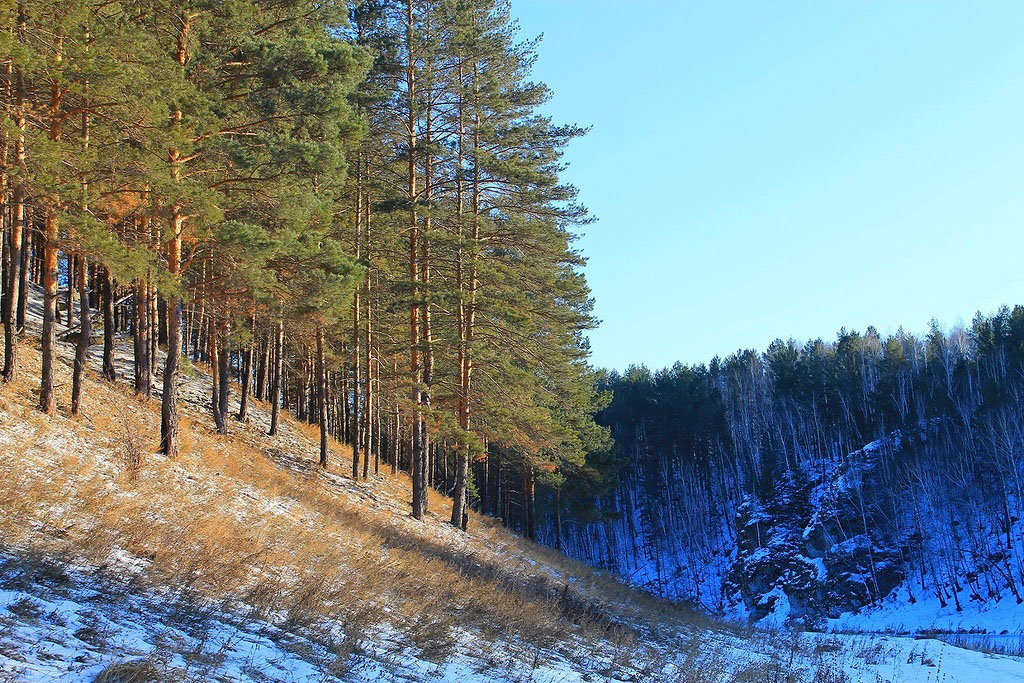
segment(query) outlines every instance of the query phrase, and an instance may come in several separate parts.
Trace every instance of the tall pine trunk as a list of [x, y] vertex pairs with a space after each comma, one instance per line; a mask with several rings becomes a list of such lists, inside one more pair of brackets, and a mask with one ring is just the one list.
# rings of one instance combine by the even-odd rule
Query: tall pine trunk
[[20, 279], [17, 294], [16, 330], [19, 335], [25, 329], [29, 276], [29, 264], [32, 251], [32, 233], [30, 229], [29, 212], [24, 202], [24, 192], [21, 188], [22, 201], [21, 205], [24, 217], [22, 237], [22, 246]]
[[271, 346], [269, 338], [265, 331], [260, 333], [260, 359], [256, 375], [255, 386], [255, 398], [259, 400], [265, 400], [267, 393], [267, 379], [270, 362], [270, 356]]
[[[373, 442], [373, 417], [374, 413], [373, 390], [372, 335], [371, 301], [370, 294], [371, 268], [369, 227], [370, 211], [370, 196], [366, 193], [363, 200], [363, 233], [365, 265], [366, 269], [363, 286], [363, 297], [365, 325], [364, 356], [365, 380], [363, 408], [364, 419], [363, 424], [364, 458], [362, 475], [364, 479], [368, 478], [369, 462], [374, 453]], [[375, 459], [375, 474], [377, 469], [377, 463]], [[364, 161], [364, 171], [367, 166]]]
[[[178, 452], [178, 428], [177, 395], [181, 345], [181, 300], [175, 292], [168, 297], [167, 309], [168, 317], [168, 340], [166, 357], [163, 375], [163, 391], [161, 411], [161, 452], [168, 457], [175, 457]], [[179, 206], [172, 209], [171, 230], [172, 237], [167, 248], [167, 265], [169, 273], [176, 281], [180, 281], [180, 274], [183, 220]], [[153, 337], [152, 324], [148, 333]]]
[[[68, 284], [68, 321], [70, 326], [72, 318], [73, 305], [71, 293], [76, 279], [79, 287], [80, 316], [79, 335], [73, 369], [71, 415], [79, 415], [85, 372], [88, 360], [88, 350], [91, 340], [91, 319], [88, 265], [87, 259], [84, 253], [80, 253], [73, 259], [69, 255]], [[80, 137], [83, 150], [87, 150], [89, 143], [89, 117], [87, 111], [81, 114], [81, 133]], [[83, 174], [81, 178], [81, 186], [82, 194], [80, 207], [83, 214], [88, 214], [88, 178]], [[85, 48], [87, 51], [90, 39], [89, 27], [85, 28]], [[75, 262], [77, 278], [72, 277], [71, 263]], [[84, 93], [88, 93], [88, 80], [83, 85]]]
[[272, 355], [272, 366], [270, 387], [267, 400], [271, 403], [271, 422], [268, 433], [271, 437], [278, 433], [281, 402], [283, 337], [284, 331], [283, 320], [279, 319], [273, 332], [272, 337], [273, 350]]
[[39, 409], [47, 414], [53, 414], [55, 408], [54, 385], [54, 350], [57, 295], [57, 266], [58, 252], [57, 248], [58, 226], [54, 207], [48, 206], [46, 210], [44, 239], [43, 262], [43, 311], [41, 344], [42, 364]]
[[[358, 479], [360, 475], [360, 468], [362, 424], [360, 418], [360, 405], [361, 367], [360, 350], [361, 346], [360, 333], [360, 292], [358, 286], [353, 294], [352, 358], [353, 376], [352, 409], [351, 415], [352, 423], [352, 449], [353, 453], [352, 468], [352, 479]], [[361, 238], [362, 206], [361, 163], [357, 154], [355, 169], [356, 173], [355, 216], [355, 257], [358, 262], [361, 257]]]
[[[41, 345], [42, 363], [39, 409], [48, 415], [55, 411], [54, 381], [54, 360], [55, 326], [57, 310], [58, 258], [58, 218], [57, 213], [60, 209], [60, 197], [52, 197], [47, 202], [45, 213], [42, 274], [43, 278], [43, 312]], [[59, 142], [61, 137], [60, 127], [62, 122], [60, 111], [63, 94], [60, 82], [54, 76], [50, 89], [48, 133], [50, 141], [56, 146]], [[59, 64], [62, 60], [62, 40], [58, 36], [55, 62]]]
[[116, 380], [117, 375], [114, 360], [114, 339], [115, 331], [114, 308], [114, 284], [110, 269], [105, 266], [100, 266], [102, 281], [102, 294], [101, 301], [103, 317], [104, 335], [104, 341], [102, 365], [102, 376], [107, 380], [112, 382]]
[[255, 311], [250, 315], [250, 339], [247, 347], [245, 351], [242, 365], [240, 399], [240, 405], [237, 417], [239, 421], [246, 421], [250, 388], [250, 382], [253, 371], [254, 347], [256, 343], [255, 326], [256, 322]]
[[225, 433], [224, 417], [221, 411], [220, 388], [221, 381], [220, 362], [221, 358], [219, 353], [220, 347], [219, 331], [212, 314], [207, 323], [209, 331], [211, 366], [211, 384], [212, 388], [211, 405], [211, 410], [217, 432], [221, 434]]
[[328, 468], [328, 441], [327, 416], [327, 389], [325, 361], [325, 333], [323, 323], [318, 323], [316, 331], [316, 390], [318, 421], [320, 432], [320, 467], [324, 469]]
[[[89, 292], [87, 272], [87, 258], [81, 254], [77, 258], [77, 276], [79, 288], [80, 314], [79, 334], [73, 370], [71, 413], [76, 416], [79, 412], [83, 388], [84, 374], [86, 369], [88, 348], [90, 344], [91, 328], [91, 314], [89, 304]], [[71, 284], [71, 280], [69, 276], [69, 289]]]
[[412, 291], [410, 307], [410, 344], [411, 412], [412, 461], [411, 466], [412, 490], [412, 515], [420, 520], [425, 512], [426, 492], [425, 488], [424, 425], [421, 412], [419, 342], [419, 306], [418, 267], [419, 259], [417, 203], [417, 179], [416, 158], [417, 131], [414, 35], [414, 0], [407, 0], [407, 39], [408, 157], [409, 245], [409, 272]]
[[[427, 510], [429, 499], [426, 488], [433, 485], [434, 462], [433, 457], [435, 450], [431, 448], [429, 433], [426, 426], [426, 416], [430, 414], [434, 363], [434, 354], [430, 299], [430, 282], [431, 260], [430, 242], [431, 238], [431, 215], [428, 211], [424, 218], [424, 228], [421, 237], [421, 253], [420, 280], [422, 284], [420, 307], [421, 331], [421, 338], [423, 346], [423, 362], [421, 399], [422, 411], [420, 417], [421, 447], [426, 455], [423, 478], [423, 511]], [[433, 186], [433, 156], [430, 150], [432, 113], [431, 98], [428, 96], [425, 116], [424, 187], [423, 191], [424, 201], [427, 206], [431, 205]], [[427, 95], [433, 82], [428, 81]], [[430, 25], [428, 16], [427, 29], [429, 34]]]
[[230, 385], [230, 355], [228, 343], [228, 338], [230, 334], [230, 321], [225, 320], [220, 323], [217, 335], [219, 342], [219, 354], [218, 363], [219, 377], [218, 382], [220, 391], [219, 396], [218, 412], [220, 417], [219, 433], [226, 435], [228, 431], [227, 425], [229, 413]]
[[[24, 230], [26, 222], [25, 201], [25, 188], [20, 176], [24, 173], [26, 163], [25, 142], [26, 117], [25, 110], [25, 86], [23, 73], [19, 70], [15, 78], [15, 98], [17, 135], [15, 139], [15, 163], [19, 171], [19, 176], [14, 188], [14, 204], [11, 218], [7, 280], [2, 303], [2, 311], [5, 341], [4, 361], [2, 379], [4, 383], [10, 382], [14, 377], [17, 367], [18, 336], [17, 310], [24, 285], [23, 259], [24, 249]], [[26, 18], [23, 5], [19, 3], [18, 31], [20, 39], [24, 40]]]
[[152, 392], [151, 371], [151, 360], [149, 355], [147, 302], [148, 294], [145, 280], [140, 278], [135, 283], [134, 287], [133, 300], [135, 315], [133, 331], [134, 370], [135, 394], [150, 397]]
[[[163, 378], [163, 390], [161, 410], [161, 451], [169, 458], [178, 454], [178, 427], [177, 394], [181, 348], [182, 304], [179, 291], [169, 291], [166, 299], [167, 321], [167, 350]], [[170, 233], [167, 248], [167, 270], [174, 286], [181, 286], [181, 278], [183, 235], [186, 219], [182, 208], [177, 202], [171, 206], [169, 226]], [[190, 26], [188, 17], [182, 16], [177, 41], [176, 61], [180, 69], [184, 70], [187, 62], [187, 49]], [[183, 162], [178, 148], [172, 148], [167, 154], [173, 183], [179, 182]], [[172, 117], [175, 124], [180, 125], [182, 117], [181, 110], [175, 110]], [[151, 353], [152, 358], [156, 359], [156, 353]], [[152, 324], [149, 332], [153, 336]]]
[[[473, 133], [473, 176], [471, 206], [472, 220], [469, 244], [470, 255], [468, 275], [463, 272], [464, 248], [459, 250], [459, 309], [461, 321], [458, 375], [459, 379], [458, 402], [460, 428], [466, 441], [459, 450], [451, 524], [464, 530], [468, 527], [467, 499], [470, 453], [468, 441], [471, 415], [471, 400], [473, 361], [472, 353], [475, 330], [477, 288], [479, 284], [478, 265], [480, 230], [480, 177], [479, 162], [477, 158], [480, 145], [480, 124], [478, 90], [478, 66], [474, 63], [473, 76], [474, 82], [473, 105], [474, 112]], [[461, 147], [464, 133], [462, 108], [460, 102], [459, 123], [459, 143], [461, 160]], [[461, 180], [459, 186], [458, 211], [461, 217], [462, 209]], [[468, 278], [468, 296], [463, 292]], [[462, 236], [462, 228], [460, 220], [459, 232]]]
[[534, 469], [531, 464], [524, 464], [523, 477], [523, 501], [525, 517], [525, 536], [531, 540], [536, 540], [535, 505], [535, 490], [536, 482]]

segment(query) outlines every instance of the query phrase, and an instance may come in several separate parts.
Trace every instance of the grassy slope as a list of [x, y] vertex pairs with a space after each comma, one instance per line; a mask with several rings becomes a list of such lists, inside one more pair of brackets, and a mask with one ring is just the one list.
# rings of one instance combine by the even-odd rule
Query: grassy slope
[[[351, 454], [336, 443], [329, 473], [316, 468], [317, 430], [286, 417], [279, 437], [267, 438], [268, 406], [255, 402], [247, 425], [233, 420], [229, 437], [217, 436], [206, 413], [209, 379], [196, 369], [184, 380], [183, 455], [172, 461], [155, 453], [159, 430], [159, 401], [134, 398], [126, 381], [111, 385], [95, 379], [96, 348], [81, 417], [68, 415], [72, 347], [61, 343], [57, 366], [58, 414], [51, 419], [35, 411], [39, 357], [32, 329], [22, 347], [19, 379], [0, 390], [0, 479], [0, 539], [7, 555], [57, 559], [67, 565], [132, 579], [134, 586], [151, 590], [169, 587], [189, 604], [215, 604], [226, 613], [256, 615], [283, 628], [302, 632], [326, 652], [375, 654], [361, 642], [378, 642], [386, 632], [421, 659], [440, 661], [459, 655], [513, 669], [543, 667], [548, 660], [558, 670], [617, 672], [622, 678], [645, 677], [668, 668], [664, 657], [676, 649], [657, 633], [674, 640], [693, 615], [628, 589], [615, 580], [518, 537], [486, 517], [471, 515], [469, 535], [445, 524], [449, 500], [431, 491], [431, 512], [423, 523], [408, 516], [409, 480], [403, 475], [380, 474], [361, 484], [339, 473]], [[119, 359], [123, 376], [128, 376], [128, 340], [120, 340]], [[129, 452], [142, 452], [139, 470], [133, 476]]]

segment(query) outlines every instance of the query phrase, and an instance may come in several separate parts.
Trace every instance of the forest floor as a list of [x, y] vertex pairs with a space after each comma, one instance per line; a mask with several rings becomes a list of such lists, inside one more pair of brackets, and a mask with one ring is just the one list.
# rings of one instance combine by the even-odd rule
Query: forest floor
[[56, 369], [59, 408], [53, 418], [38, 413], [38, 301], [34, 290], [31, 323], [22, 345], [19, 377], [0, 391], [0, 681], [552, 681], [925, 681], [1024, 680], [1024, 658], [989, 654], [938, 640], [890, 636], [844, 636], [744, 630], [709, 620], [680, 605], [654, 599], [612, 577], [516, 536], [495, 520], [471, 514], [469, 534], [446, 524], [450, 500], [431, 491], [429, 514], [420, 522], [409, 516], [409, 478], [383, 471], [364, 482], [350, 479], [351, 451], [332, 443], [331, 470], [317, 468], [318, 431], [283, 414], [280, 435], [266, 437], [269, 407], [254, 400], [247, 423], [232, 420], [228, 437], [215, 434], [209, 414], [210, 379], [202, 367], [188, 366], [182, 381], [182, 454], [173, 460], [158, 455], [159, 401], [135, 398], [130, 388], [130, 338], [118, 339], [118, 383], [97, 380], [100, 347], [94, 347], [81, 416], [68, 414], [73, 346], [59, 342]]

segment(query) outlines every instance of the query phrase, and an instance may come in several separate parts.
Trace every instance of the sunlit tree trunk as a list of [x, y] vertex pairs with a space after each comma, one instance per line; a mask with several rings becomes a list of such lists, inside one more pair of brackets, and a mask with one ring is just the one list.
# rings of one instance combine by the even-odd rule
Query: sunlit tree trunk
[[271, 381], [267, 400], [271, 403], [271, 423], [268, 434], [273, 437], [278, 433], [281, 402], [282, 374], [282, 363], [284, 328], [283, 320], [279, 319], [272, 334], [272, 362]]
[[[79, 336], [73, 370], [71, 411], [76, 416], [79, 412], [91, 333], [91, 314], [89, 304], [89, 292], [87, 272], [87, 258], [83, 255], [79, 255], [77, 259], [77, 276], [79, 288], [80, 314]], [[69, 288], [71, 284], [69, 276]]]
[[[13, 379], [17, 368], [18, 332], [19, 327], [17, 311], [25, 281], [23, 263], [25, 225], [26, 221], [24, 184], [19, 176], [14, 187], [10, 232], [7, 282], [3, 297], [2, 308], [5, 342], [5, 348], [2, 380], [5, 384]], [[16, 126], [14, 162], [20, 174], [24, 174], [26, 166], [25, 135], [26, 122], [25, 86], [23, 73], [19, 70], [16, 74], [14, 87]], [[19, 3], [18, 28], [19, 39], [24, 41], [26, 18], [23, 5]]]
[[57, 294], [57, 248], [58, 230], [57, 219], [54, 207], [47, 207], [45, 218], [43, 264], [43, 310], [41, 347], [42, 351], [42, 367], [39, 409], [48, 414], [52, 414], [55, 410], [53, 364]]
[[103, 316], [104, 334], [104, 342], [102, 364], [102, 376], [109, 381], [115, 381], [117, 375], [114, 360], [114, 337], [115, 333], [114, 302], [115, 293], [113, 279], [110, 269], [105, 266], [100, 266], [100, 270], [102, 282], [102, 290], [101, 303]]
[[242, 366], [241, 376], [240, 405], [237, 416], [239, 420], [244, 422], [247, 418], [248, 401], [250, 390], [250, 382], [253, 371], [254, 347], [256, 343], [255, 326], [255, 311], [250, 315], [250, 339], [245, 351]]
[[[55, 411], [54, 381], [54, 352], [58, 275], [58, 212], [60, 208], [60, 197], [53, 197], [48, 200], [45, 212], [42, 273], [43, 295], [43, 312], [41, 345], [42, 363], [39, 409], [48, 415]], [[60, 113], [63, 94], [60, 82], [55, 74], [51, 82], [48, 110], [48, 130], [49, 138], [56, 147], [61, 137], [61, 118]], [[59, 65], [62, 61], [62, 40], [58, 37], [54, 62]]]
[[[161, 450], [168, 458], [178, 454], [178, 426], [177, 395], [181, 345], [182, 302], [178, 291], [169, 291], [166, 296], [167, 322], [167, 350], [163, 378], [163, 390], [161, 412]], [[169, 225], [169, 238], [166, 250], [167, 270], [172, 282], [180, 284], [181, 276], [183, 236], [186, 218], [181, 205], [176, 202], [171, 205]], [[182, 14], [177, 39], [176, 62], [183, 71], [187, 62], [187, 50], [190, 28], [189, 19]], [[180, 181], [182, 161], [179, 150], [173, 147], [168, 154], [172, 182]], [[180, 125], [182, 118], [182, 111], [174, 110], [173, 117], [175, 124]]]
[[411, 416], [412, 461], [411, 466], [412, 490], [412, 515], [420, 520], [425, 512], [424, 427], [421, 411], [419, 340], [419, 276], [418, 265], [419, 259], [417, 201], [417, 172], [416, 165], [417, 123], [416, 106], [414, 0], [407, 0], [407, 63], [406, 67], [408, 118], [408, 178], [409, 224], [409, 271], [412, 293], [410, 308], [410, 340]]
[[[352, 469], [352, 479], [358, 479], [359, 475], [362, 439], [362, 427], [360, 416], [361, 361], [360, 356], [361, 341], [360, 318], [360, 292], [357, 286], [353, 296], [352, 357], [353, 376], [352, 409], [351, 415], [352, 425], [352, 448], [353, 452]], [[355, 239], [354, 244], [355, 258], [358, 262], [361, 257], [362, 223], [362, 170], [360, 160], [357, 154], [355, 167], [356, 173], [355, 216]]]
[[[73, 371], [71, 411], [72, 415], [77, 415], [80, 408], [88, 350], [91, 340], [91, 319], [88, 268], [87, 258], [82, 252], [74, 259], [79, 290], [80, 312], [80, 326]], [[81, 129], [80, 138], [83, 151], [89, 147], [89, 115], [84, 111], [81, 116]], [[82, 197], [80, 207], [83, 215], [88, 214], [88, 181], [83, 173], [81, 180]], [[70, 266], [72, 260], [69, 256], [68, 285], [68, 321], [71, 325], [73, 305], [70, 294], [74, 283]], [[90, 34], [88, 26], [85, 30], [84, 40], [85, 50], [89, 48]], [[82, 89], [87, 95], [89, 83], [85, 81]]]
[[328, 468], [328, 441], [327, 418], [327, 392], [325, 352], [325, 333], [323, 324], [318, 322], [316, 332], [316, 389], [318, 422], [320, 430], [320, 467], [324, 469]]
[[208, 323], [210, 346], [212, 395], [211, 400], [211, 410], [217, 432], [221, 434], [226, 433], [225, 417], [222, 411], [222, 394], [226, 389], [222, 384], [222, 358], [221, 354], [222, 342], [219, 326], [211, 314]]
[[141, 278], [134, 283], [133, 306], [135, 313], [133, 336], [134, 366], [135, 394], [149, 397], [152, 391], [151, 374], [151, 361], [149, 353], [148, 310], [148, 293], [145, 279]]
[[[17, 313], [19, 294], [23, 279], [22, 266], [24, 219], [24, 189], [20, 182], [14, 188], [14, 203], [10, 231], [7, 288], [4, 293], [3, 302], [3, 318], [5, 342], [4, 362], [2, 379], [5, 384], [14, 378], [17, 367], [18, 334]], [[16, 144], [16, 150], [24, 147]]]
[[[363, 300], [365, 324], [365, 339], [363, 344], [365, 377], [363, 408], [363, 426], [364, 456], [362, 476], [367, 480], [370, 458], [375, 456], [375, 474], [379, 466], [379, 456], [373, 447], [373, 428], [374, 406], [373, 389], [372, 326], [371, 290], [370, 217], [370, 198], [367, 192], [363, 200], [363, 251], [366, 269], [363, 286]], [[367, 165], [364, 160], [364, 175]]]
[[531, 465], [525, 463], [523, 474], [523, 500], [525, 520], [525, 533], [526, 537], [532, 540], [536, 540], [535, 505], [535, 471]]
[[[421, 336], [423, 347], [423, 362], [421, 402], [423, 410], [420, 417], [422, 449], [426, 455], [423, 479], [423, 511], [427, 510], [429, 499], [426, 493], [426, 487], [433, 484], [434, 465], [430, 440], [426, 425], [426, 416], [430, 414], [434, 364], [434, 351], [431, 312], [430, 274], [431, 270], [430, 232], [433, 226], [429, 209], [424, 218], [424, 228], [421, 237], [421, 255], [420, 278], [422, 285], [420, 307], [420, 313], [422, 329]], [[424, 164], [425, 164], [423, 197], [426, 205], [430, 207], [432, 198], [433, 184], [433, 156], [430, 150], [432, 130], [431, 94], [428, 87], [427, 94], [425, 141]], [[429, 33], [429, 18], [426, 29]]]

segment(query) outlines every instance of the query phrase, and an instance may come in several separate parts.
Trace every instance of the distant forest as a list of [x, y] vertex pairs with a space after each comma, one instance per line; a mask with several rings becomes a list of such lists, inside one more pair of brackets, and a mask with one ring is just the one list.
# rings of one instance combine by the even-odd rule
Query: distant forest
[[936, 323], [924, 337], [900, 332], [883, 339], [873, 327], [862, 333], [841, 330], [835, 341], [773, 342], [765, 352], [743, 351], [705, 365], [675, 367], [655, 372], [641, 366], [606, 376], [599, 385], [614, 396], [597, 420], [612, 431], [618, 484], [596, 507], [582, 504], [560, 531], [548, 526], [541, 537], [573, 554], [620, 572], [657, 593], [691, 599], [718, 611], [743, 602], [756, 613], [760, 597], [779, 584], [808, 612], [835, 612], [874, 602], [900, 584], [911, 602], [924, 593], [961, 608], [960, 600], [1020, 599], [1024, 568], [1013, 549], [1020, 544], [1024, 444], [1024, 306], [975, 317], [971, 326], [944, 333]]

